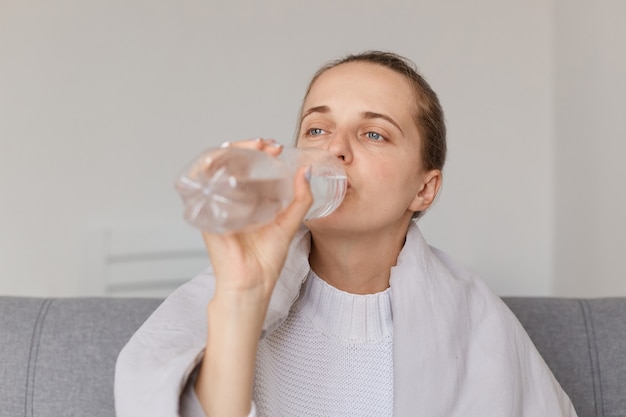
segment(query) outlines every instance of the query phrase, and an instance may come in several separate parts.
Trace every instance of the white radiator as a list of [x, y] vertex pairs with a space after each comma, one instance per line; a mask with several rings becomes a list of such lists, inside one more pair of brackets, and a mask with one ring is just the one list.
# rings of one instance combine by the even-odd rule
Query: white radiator
[[175, 289], [207, 268], [209, 261], [199, 232], [192, 229], [161, 228], [149, 229], [136, 229], [104, 228], [85, 233], [84, 238], [84, 288], [87, 295], [99, 296], [146, 297], [165, 297]]

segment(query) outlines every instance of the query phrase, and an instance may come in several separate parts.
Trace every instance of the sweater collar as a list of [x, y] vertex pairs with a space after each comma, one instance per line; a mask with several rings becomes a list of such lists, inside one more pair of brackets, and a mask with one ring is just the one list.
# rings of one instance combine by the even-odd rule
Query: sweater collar
[[317, 328], [327, 335], [340, 340], [351, 343], [365, 343], [378, 342], [390, 337], [393, 333], [390, 289], [378, 293], [362, 295], [349, 293], [338, 289], [327, 283], [311, 271], [302, 288], [300, 297], [294, 306], [295, 310], [299, 312]]

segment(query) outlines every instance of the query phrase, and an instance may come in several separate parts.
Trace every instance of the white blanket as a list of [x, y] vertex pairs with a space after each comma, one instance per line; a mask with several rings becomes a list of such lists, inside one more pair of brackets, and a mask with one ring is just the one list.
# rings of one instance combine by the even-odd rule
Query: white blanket
[[[491, 292], [481, 280], [457, 265], [443, 253], [428, 246], [416, 225], [412, 224], [390, 280], [393, 318], [394, 415], [399, 417], [506, 416], [577, 416], [572, 405], [516, 318], [501, 300]], [[159, 307], [122, 350], [118, 359], [115, 386], [117, 417], [167, 417], [179, 415], [180, 397], [191, 373], [202, 358], [207, 334], [206, 307], [215, 290], [211, 268], [177, 290]], [[266, 317], [263, 336], [277, 328], [288, 314], [309, 271], [310, 235], [303, 229], [293, 241], [287, 261], [275, 288]]]

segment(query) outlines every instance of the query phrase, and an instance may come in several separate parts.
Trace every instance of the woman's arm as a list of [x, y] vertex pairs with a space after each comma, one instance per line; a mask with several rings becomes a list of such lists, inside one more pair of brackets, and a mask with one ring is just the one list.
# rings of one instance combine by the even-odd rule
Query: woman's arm
[[208, 321], [209, 331], [206, 350], [196, 384], [196, 393], [207, 416], [245, 416], [249, 414], [252, 398], [252, 390], [257, 347], [266, 308], [263, 302], [255, 303], [240, 299], [224, 297], [212, 300], [208, 308]]
[[[312, 196], [309, 189], [306, 169], [302, 168], [297, 174], [294, 183], [294, 201], [272, 223], [249, 232], [224, 235], [203, 234], [216, 278], [215, 295], [207, 307], [208, 323], [208, 334], [205, 354], [195, 386], [196, 393], [204, 411], [209, 417], [230, 416], [246, 416], [250, 412], [256, 353], [265, 316], [274, 286], [285, 261], [290, 244], [312, 202]], [[271, 141], [242, 142], [235, 146], [254, 147], [277, 155], [281, 149], [273, 146]]]

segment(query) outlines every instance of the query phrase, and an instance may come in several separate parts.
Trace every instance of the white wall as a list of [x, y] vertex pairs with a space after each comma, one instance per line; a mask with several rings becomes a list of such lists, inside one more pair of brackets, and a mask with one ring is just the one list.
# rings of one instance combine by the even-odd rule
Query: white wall
[[555, 35], [557, 50], [555, 86], [556, 96], [556, 212], [555, 216], [556, 238], [556, 270], [555, 281], [557, 293], [573, 296], [597, 296], [626, 295], [626, 185], [626, 165], [623, 160], [626, 153], [626, 126], [624, 119], [626, 108], [626, 27], [623, 20], [626, 15], [626, 3], [618, 0], [606, 0], [598, 2], [557, 0]]
[[435, 244], [478, 272], [501, 295], [548, 295], [553, 293], [554, 212], [554, 181], [553, 46], [553, 2], [484, 0], [471, 2], [395, 1], [366, 4], [352, 0], [308, 2], [271, 1], [65, 0], [4, 0], [0, 7], [0, 294], [41, 295], [80, 295], [86, 287], [84, 233], [107, 226], [122, 228], [168, 228], [194, 234], [181, 220], [181, 206], [171, 184], [180, 169], [202, 149], [222, 141], [265, 135], [290, 143], [300, 101], [310, 75], [326, 60], [364, 49], [390, 49], [414, 59], [439, 94], [447, 114], [450, 152], [443, 193], [437, 205], [423, 220], [424, 233]]

